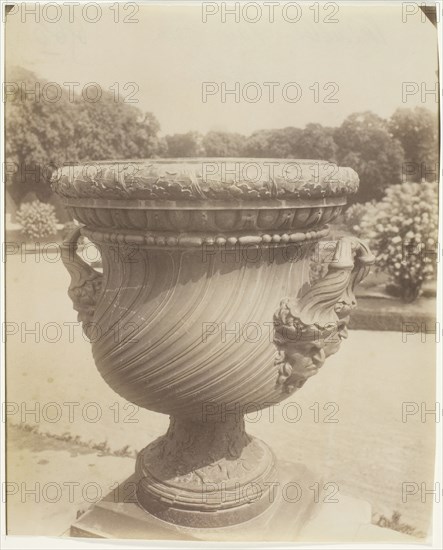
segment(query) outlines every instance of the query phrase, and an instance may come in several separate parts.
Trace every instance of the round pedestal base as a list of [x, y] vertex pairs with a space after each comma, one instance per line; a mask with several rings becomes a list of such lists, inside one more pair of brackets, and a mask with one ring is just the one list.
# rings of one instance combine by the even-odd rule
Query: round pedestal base
[[139, 453], [137, 460], [137, 498], [140, 505], [146, 510], [157, 517], [171, 523], [193, 527], [222, 527], [247, 521], [265, 510], [273, 502], [269, 494], [276, 482], [275, 458], [269, 447], [261, 441], [246, 434], [243, 419], [228, 419], [224, 422], [199, 422], [172, 418], [170, 427], [166, 435], [156, 440]]

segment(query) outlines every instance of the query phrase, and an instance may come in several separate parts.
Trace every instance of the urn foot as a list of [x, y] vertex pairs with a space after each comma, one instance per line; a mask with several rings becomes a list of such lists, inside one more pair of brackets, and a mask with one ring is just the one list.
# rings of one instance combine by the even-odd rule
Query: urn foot
[[274, 455], [267, 445], [260, 440], [250, 436], [245, 432], [243, 416], [227, 418], [222, 422], [204, 422], [192, 419], [182, 419], [171, 417], [171, 423], [167, 433], [150, 444], [138, 454], [136, 469], [138, 502], [145, 510], [159, 518], [175, 524], [193, 527], [221, 527], [243, 522], [252, 518], [264, 511], [271, 503], [270, 492], [277, 481]]

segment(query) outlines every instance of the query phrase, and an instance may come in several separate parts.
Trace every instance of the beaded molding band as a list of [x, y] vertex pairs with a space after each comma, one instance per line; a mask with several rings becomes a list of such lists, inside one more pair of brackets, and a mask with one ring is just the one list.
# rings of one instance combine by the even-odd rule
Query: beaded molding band
[[328, 235], [330, 229], [326, 227], [320, 230], [303, 232], [275, 234], [230, 236], [216, 234], [212, 235], [187, 234], [173, 235], [151, 233], [143, 234], [138, 234], [119, 232], [120, 233], [106, 231], [90, 230], [86, 228], [82, 228], [82, 234], [93, 241], [106, 241], [111, 243], [128, 244], [135, 244], [148, 247], [154, 246], [161, 247], [197, 248], [205, 245], [210, 246], [226, 246], [269, 245], [271, 244], [284, 246], [290, 244], [316, 240]]

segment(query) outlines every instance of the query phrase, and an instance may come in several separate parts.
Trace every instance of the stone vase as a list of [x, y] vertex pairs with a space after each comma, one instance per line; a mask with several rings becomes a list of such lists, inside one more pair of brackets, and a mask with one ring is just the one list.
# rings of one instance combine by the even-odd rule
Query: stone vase
[[[262, 441], [246, 433], [243, 417], [246, 412], [272, 406], [288, 397], [321, 369], [327, 357], [337, 351], [345, 335], [350, 311], [355, 307], [354, 287], [367, 274], [374, 259], [367, 247], [356, 238], [345, 237], [337, 241], [327, 241], [328, 223], [335, 219], [346, 205], [347, 196], [358, 189], [358, 176], [353, 170], [318, 161], [247, 159], [170, 159], [129, 162], [112, 162], [62, 168], [51, 183], [72, 215], [81, 225], [63, 246], [63, 262], [73, 278], [68, 292], [91, 343], [94, 361], [105, 382], [123, 398], [143, 408], [170, 415], [170, 427], [165, 435], [150, 443], [138, 454], [136, 469], [138, 504], [147, 512], [174, 525], [214, 528], [237, 524], [260, 515], [270, 504], [269, 492], [280, 476], [273, 451]], [[101, 250], [103, 273], [94, 270], [76, 254], [78, 236], [86, 236]]]

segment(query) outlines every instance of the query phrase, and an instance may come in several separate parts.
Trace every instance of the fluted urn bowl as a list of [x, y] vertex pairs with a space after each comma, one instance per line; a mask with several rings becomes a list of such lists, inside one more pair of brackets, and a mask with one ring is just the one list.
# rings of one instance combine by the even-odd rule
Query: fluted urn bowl
[[[90, 336], [95, 364], [106, 383], [124, 398], [139, 406], [171, 416], [171, 424], [167, 434], [147, 446], [137, 457], [138, 499], [142, 507], [166, 521], [193, 526], [215, 527], [241, 522], [258, 514], [271, 502], [266, 497], [270, 482], [278, 477], [272, 452], [263, 442], [244, 433], [243, 413], [282, 401], [320, 370], [326, 357], [337, 350], [341, 339], [345, 337], [348, 313], [355, 304], [352, 288], [367, 272], [372, 257], [366, 247], [355, 239], [326, 242], [327, 223], [335, 219], [359, 184], [356, 172], [323, 161], [279, 159], [167, 159], [138, 161], [120, 161], [65, 167], [53, 177], [53, 187], [81, 227], [64, 246], [63, 261], [73, 277], [69, 292], [86, 333]], [[103, 260], [103, 274], [92, 269], [74, 252], [80, 233], [98, 246]], [[254, 484], [261, 489], [256, 499], [236, 489]], [[313, 258], [319, 269], [312, 269]]]

